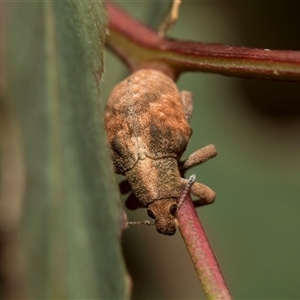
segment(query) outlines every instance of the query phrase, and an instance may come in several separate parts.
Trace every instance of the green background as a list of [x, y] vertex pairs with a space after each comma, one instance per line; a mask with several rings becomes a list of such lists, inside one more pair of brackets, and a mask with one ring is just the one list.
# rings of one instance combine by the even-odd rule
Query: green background
[[[300, 208], [300, 119], [299, 84], [233, 78], [216, 75], [196, 73], [188, 73], [181, 76], [178, 82], [179, 89], [192, 91], [194, 98], [194, 112], [191, 123], [193, 134], [184, 157], [197, 149], [211, 143], [216, 145], [219, 156], [203, 165], [193, 168], [189, 174], [196, 173], [198, 181], [205, 183], [217, 192], [216, 202], [211, 206], [197, 209], [230, 289], [235, 299], [283, 299], [300, 298], [299, 284], [300, 270], [300, 220], [299, 216]], [[221, 43], [260, 48], [300, 50], [298, 10], [300, 6], [299, 1], [240, 1], [206, 1], [193, 2], [183, 1], [178, 22], [168, 35], [178, 39]], [[179, 233], [171, 237], [160, 236], [153, 227], [133, 227], [125, 232], [123, 242], [127, 265], [133, 280], [133, 299], [198, 299], [204, 297], [194, 269]], [[102, 98], [105, 102], [112, 87], [126, 76], [128, 71], [114, 55], [107, 51], [105, 59], [105, 72], [102, 84]], [[149, 24], [153, 15], [153, 3], [133, 1], [120, 3], [132, 14]], [[148, 218], [145, 210], [127, 213], [130, 221], [139, 221]]]

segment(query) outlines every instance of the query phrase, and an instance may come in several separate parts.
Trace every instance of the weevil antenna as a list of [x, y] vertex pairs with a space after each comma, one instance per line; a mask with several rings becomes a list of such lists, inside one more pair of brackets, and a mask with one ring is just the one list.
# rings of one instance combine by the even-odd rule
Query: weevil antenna
[[184, 200], [189, 191], [190, 188], [195, 181], [196, 179], [196, 174], [192, 174], [189, 178], [189, 179], [180, 197], [178, 201], [177, 207], [179, 207], [176, 209], [179, 209], [183, 203]]
[[147, 220], [143, 221], [131, 222], [127, 222], [128, 227], [129, 226], [144, 225], [150, 226], [151, 225], [155, 225], [155, 223]]

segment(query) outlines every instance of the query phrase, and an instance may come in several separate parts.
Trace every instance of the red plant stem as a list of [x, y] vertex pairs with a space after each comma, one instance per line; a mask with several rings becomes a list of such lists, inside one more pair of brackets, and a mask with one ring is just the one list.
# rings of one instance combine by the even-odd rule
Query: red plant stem
[[203, 287], [205, 293], [208, 299], [232, 299], [229, 291], [215, 256], [207, 238], [203, 227], [198, 217], [190, 196], [186, 196], [184, 201], [177, 214], [180, 231], [190, 255], [199, 279]]
[[109, 34], [107, 40], [107, 45], [130, 67], [132, 71], [143, 68], [154, 68], [162, 71], [174, 79], [176, 79], [181, 72], [188, 71], [198, 71], [214, 73], [232, 76], [271, 79], [277, 80], [300, 81], [300, 51], [287, 51], [263, 49], [254, 49], [243, 47], [236, 47], [219, 44], [212, 44], [196, 42], [180, 41], [159, 38], [156, 32], [155, 32], [136, 20], [112, 3], [107, 1], [106, 6], [109, 19]]
[[[292, 78], [290, 74], [296, 62], [296, 78], [300, 81], [300, 54], [290, 53], [291, 62], [287, 59], [288, 55], [278, 65], [283, 68], [285, 63], [291, 64], [285, 73], [280, 71], [268, 70], [259, 60], [259, 53], [265, 65], [270, 60], [270, 56], [275, 55], [278, 60], [278, 53], [262, 50], [231, 47], [223, 45], [173, 41], [159, 38], [157, 33], [135, 20], [111, 3], [107, 1], [106, 6], [109, 18], [109, 34], [107, 40], [107, 45], [122, 58], [132, 71], [143, 68], [155, 68], [176, 79], [181, 71], [195, 70], [238, 76], [242, 75], [247, 76], [254, 75], [263, 78]], [[208, 299], [231, 299], [231, 296], [202, 226], [200, 222], [190, 197], [188, 195], [177, 214], [180, 231], [184, 240], [205, 293]], [[259, 70], [253, 71], [248, 65], [252, 54], [252, 60], [260, 63]], [[261, 72], [265, 68], [267, 72]]]

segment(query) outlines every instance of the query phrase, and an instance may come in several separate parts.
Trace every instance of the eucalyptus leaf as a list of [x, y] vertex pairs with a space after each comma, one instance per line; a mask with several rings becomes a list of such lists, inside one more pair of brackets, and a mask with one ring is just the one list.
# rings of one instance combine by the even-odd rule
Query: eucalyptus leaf
[[[100, 81], [103, 70], [103, 53], [106, 20], [101, 1], [79, 1], [6, 2], [5, 64], [6, 62], [4, 101], [9, 104], [11, 114], [19, 129], [19, 139], [25, 173], [25, 189], [22, 199], [22, 217], [20, 223], [20, 241], [22, 245], [26, 278], [30, 297], [37, 299], [51, 298], [56, 299], [124, 299], [128, 297], [128, 280], [120, 246], [120, 240], [122, 217], [122, 208], [111, 163], [103, 120], [103, 102], [100, 102]], [[20, 185], [11, 187], [20, 190]]]

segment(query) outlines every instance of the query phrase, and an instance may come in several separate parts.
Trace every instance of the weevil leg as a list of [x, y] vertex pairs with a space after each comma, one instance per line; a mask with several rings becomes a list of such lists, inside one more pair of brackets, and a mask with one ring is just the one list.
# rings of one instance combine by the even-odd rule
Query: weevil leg
[[130, 192], [131, 191], [131, 187], [127, 180], [124, 180], [120, 182], [119, 185], [119, 189], [121, 194], [124, 195]]
[[191, 193], [199, 198], [198, 200], [194, 200], [193, 202], [195, 207], [198, 207], [213, 203], [216, 197], [216, 193], [211, 189], [205, 185], [197, 182], [195, 182], [191, 187], [190, 192], [191, 190]]
[[143, 206], [143, 205], [136, 197], [132, 192], [128, 197], [125, 202], [125, 206], [129, 209], [132, 210], [136, 210], [136, 209], [144, 207]]
[[190, 168], [191, 167], [202, 163], [216, 156], [217, 154], [217, 152], [215, 146], [211, 144], [200, 149], [199, 149], [190, 155], [185, 161], [179, 162], [179, 170], [183, 172]]
[[[190, 185], [189, 190], [192, 194], [198, 197], [199, 199], [193, 201], [195, 207], [198, 207], [206, 205], [213, 203], [216, 197], [216, 193], [211, 189], [205, 185], [197, 182], [195, 182]], [[189, 180], [184, 178], [180, 178], [182, 183], [186, 188], [188, 186], [192, 176], [191, 176]], [[184, 198], [181, 203], [182, 204]]]
[[179, 92], [181, 93], [181, 100], [183, 104], [186, 118], [188, 122], [189, 122], [192, 115], [193, 109], [193, 97], [191, 92], [183, 90], [183, 91]]

